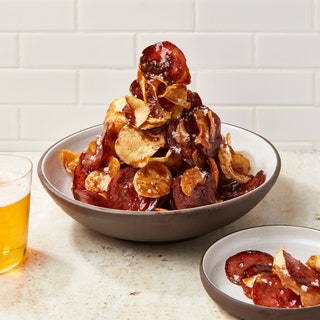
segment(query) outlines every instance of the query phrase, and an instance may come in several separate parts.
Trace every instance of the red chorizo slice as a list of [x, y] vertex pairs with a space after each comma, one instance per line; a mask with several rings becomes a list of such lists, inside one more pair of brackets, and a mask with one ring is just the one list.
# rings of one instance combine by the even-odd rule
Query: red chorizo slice
[[178, 209], [191, 208], [210, 204], [215, 203], [215, 181], [210, 173], [205, 173], [203, 182], [199, 183], [200, 184], [195, 185], [190, 195], [186, 195], [181, 188], [181, 184], [182, 174], [178, 175], [177, 177], [173, 179], [172, 188], [172, 205], [174, 209]]
[[192, 92], [194, 91], [187, 90], [187, 101], [191, 103], [191, 108], [198, 107], [198, 106], [202, 106], [202, 101], [200, 95], [196, 92]]
[[189, 70], [187, 66], [186, 59], [182, 51], [172, 43], [168, 41], [164, 41], [149, 46], [143, 50], [140, 60], [139, 67], [143, 74], [147, 79], [154, 78], [160, 78], [168, 84], [176, 83], [189, 84], [191, 80]]
[[273, 260], [273, 256], [265, 252], [260, 251], [256, 250], [247, 250], [238, 253], [230, 257], [226, 260], [225, 267], [225, 271], [228, 278], [231, 282], [240, 286], [240, 282], [244, 276], [244, 273], [249, 266], [260, 264], [264, 265], [268, 265], [272, 266]]
[[274, 274], [260, 274], [256, 279], [253, 286], [252, 291], [252, 299], [254, 304], [262, 306], [280, 308], [297, 308], [301, 307], [300, 297], [290, 290], [283, 286], [278, 276]]
[[294, 278], [295, 281], [302, 285], [318, 287], [320, 290], [320, 273], [306, 265], [300, 261], [294, 258], [294, 257], [284, 250], [283, 255], [285, 259], [286, 267], [290, 276]]
[[319, 274], [315, 270], [311, 269], [298, 260], [293, 257], [282, 248], [280, 248], [277, 252], [274, 259], [273, 270], [274, 273], [277, 274], [284, 286], [290, 289], [300, 296], [301, 302], [304, 307], [319, 305], [320, 303], [320, 297]]
[[85, 153], [81, 153], [78, 163], [75, 168], [74, 171], [73, 182], [72, 189], [74, 196], [76, 200], [79, 200], [75, 193], [78, 190], [84, 190], [85, 188], [85, 181], [87, 177], [89, 172], [85, 170], [83, 164], [83, 160], [86, 154]]
[[74, 198], [84, 203], [90, 204], [96, 206], [104, 207], [108, 207], [108, 203], [106, 199], [99, 193], [89, 190], [74, 190]]
[[247, 297], [252, 298], [252, 287], [254, 282], [257, 275], [262, 274], [272, 274], [272, 265], [268, 264], [255, 264], [248, 267], [244, 270], [242, 281], [240, 281], [240, 284], [242, 288], [244, 293]]
[[113, 176], [109, 184], [107, 194], [108, 206], [109, 208], [125, 210], [140, 211], [148, 211], [152, 210], [156, 207], [158, 203], [158, 199], [147, 198], [145, 197], [139, 196], [134, 187], [133, 182], [134, 176], [137, 171], [138, 170], [129, 166], [119, 170], [117, 174]]
[[261, 170], [256, 173], [256, 175], [251, 178], [247, 183], [241, 184], [240, 184], [233, 180], [224, 180], [224, 182], [221, 178], [221, 183], [218, 190], [219, 198], [224, 201], [238, 197], [257, 188], [265, 182], [266, 176], [266, 175], [263, 170]]
[[254, 275], [261, 274], [272, 273], [272, 265], [270, 264], [263, 264], [260, 263], [249, 266], [244, 271], [243, 277], [246, 278], [253, 277]]

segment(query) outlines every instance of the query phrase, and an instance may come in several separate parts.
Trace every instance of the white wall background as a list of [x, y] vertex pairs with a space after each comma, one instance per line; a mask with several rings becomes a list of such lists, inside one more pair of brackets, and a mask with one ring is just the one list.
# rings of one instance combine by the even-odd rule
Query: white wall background
[[169, 40], [177, 44], [185, 53], [192, 76], [191, 89], [197, 91], [205, 104], [211, 106], [220, 116], [223, 121], [238, 125], [257, 132], [271, 141], [281, 150], [311, 151], [320, 149], [320, 0], [86, 0], [0, 0], [0, 151], [44, 150], [57, 140], [71, 133], [103, 121], [106, 109], [112, 99], [128, 94], [129, 85], [135, 77], [140, 54], [144, 47], [159, 41]]

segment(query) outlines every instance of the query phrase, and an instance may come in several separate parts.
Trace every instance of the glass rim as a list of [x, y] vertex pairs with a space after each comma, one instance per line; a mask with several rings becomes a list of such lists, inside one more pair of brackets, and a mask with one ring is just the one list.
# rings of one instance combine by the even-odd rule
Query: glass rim
[[[30, 174], [32, 175], [33, 165], [32, 161], [28, 158], [24, 156], [17, 154], [4, 153], [0, 153], [0, 158], [4, 158], [6, 157], [10, 158], [10, 157], [22, 160], [28, 163], [28, 167], [27, 167], [25, 172], [20, 174], [16, 177], [7, 181], [3, 182], [0, 186], [3, 185], [7, 185], [11, 183], [13, 183], [24, 178]], [[1, 168], [0, 166], [0, 170], [1, 172]]]

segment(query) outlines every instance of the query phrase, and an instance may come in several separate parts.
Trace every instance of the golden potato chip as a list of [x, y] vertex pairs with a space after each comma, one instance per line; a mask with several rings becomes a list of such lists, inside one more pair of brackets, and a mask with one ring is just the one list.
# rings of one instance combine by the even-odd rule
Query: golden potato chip
[[187, 92], [186, 87], [185, 85], [177, 84], [172, 84], [174, 85], [167, 86], [165, 91], [163, 94], [159, 95], [159, 98], [164, 98], [173, 103], [177, 105], [183, 106], [184, 108], [189, 109], [191, 105], [191, 103], [187, 101]]
[[106, 168], [104, 168], [104, 171], [112, 177], [120, 170], [120, 163], [118, 159], [116, 157], [112, 156], [111, 156], [108, 161]]
[[131, 96], [125, 96], [126, 100], [130, 108], [134, 111], [135, 119], [135, 126], [138, 128], [142, 126], [146, 121], [150, 113], [150, 109], [147, 103], [144, 101], [135, 97]]
[[170, 171], [167, 166], [161, 163], [154, 161], [155, 162], [150, 162], [145, 166], [136, 172], [133, 180], [133, 184], [136, 191], [140, 196], [151, 198], [159, 198], [166, 195], [170, 193], [170, 191], [172, 180], [172, 176]]
[[148, 118], [140, 127], [140, 129], [145, 130], [152, 129], [160, 127], [168, 122], [168, 119], [169, 121], [171, 117], [171, 113], [167, 112], [166, 113], [163, 109], [157, 117], [148, 117]]
[[158, 100], [157, 90], [161, 82], [159, 79], [154, 79], [151, 81], [146, 81], [143, 75], [138, 72], [139, 82], [142, 91], [143, 99], [150, 110], [150, 114], [144, 123], [140, 125], [140, 129], [145, 130], [157, 128], [163, 125], [171, 119], [171, 112], [164, 110]]
[[108, 130], [112, 130], [113, 132], [118, 133], [121, 129], [122, 127], [128, 123], [127, 119], [124, 114], [122, 110], [127, 104], [125, 97], [121, 97], [116, 99], [111, 102], [105, 116], [104, 123], [104, 127], [108, 126]]
[[108, 161], [106, 167], [95, 170], [90, 172], [87, 177], [85, 181], [85, 189], [100, 193], [101, 192], [107, 191], [111, 178], [120, 170], [120, 164], [119, 160], [115, 157], [111, 156]]
[[77, 165], [78, 165], [79, 161], [80, 154], [66, 149], [62, 149], [60, 152], [60, 154], [62, 161], [64, 168], [65, 166], [66, 171], [72, 174], [74, 173], [74, 170]]
[[187, 169], [182, 175], [180, 185], [182, 190], [185, 195], [190, 196], [196, 186], [196, 185], [201, 184], [205, 182], [205, 178], [203, 174], [199, 168], [193, 167], [194, 168]]
[[306, 263], [309, 267], [317, 271], [318, 272], [320, 272], [320, 254], [318, 255], [314, 255], [310, 256]]
[[206, 157], [202, 154], [204, 153], [199, 152], [199, 150], [195, 149], [192, 153], [191, 157], [194, 164], [194, 166], [201, 168], [205, 165], [206, 161]]
[[111, 179], [110, 175], [105, 173], [104, 170], [96, 170], [91, 172], [90, 172], [85, 181], [85, 189], [88, 190], [96, 192], [102, 192], [107, 191], [107, 189]]
[[215, 181], [216, 187], [217, 189], [219, 182], [219, 169], [217, 164], [214, 158], [208, 157], [208, 159], [207, 159], [209, 163], [210, 167], [210, 172], [213, 177]]
[[88, 145], [87, 146], [86, 151], [85, 149], [86, 153], [87, 153], [91, 155], [95, 155], [97, 151], [97, 147], [98, 149], [101, 145], [101, 137], [102, 136], [98, 135], [95, 140], [90, 141]]
[[230, 133], [227, 133], [226, 138], [227, 144], [232, 156], [232, 165], [234, 169], [241, 172], [245, 174], [249, 174], [251, 167], [250, 160], [240, 153], [235, 152], [232, 147], [231, 144], [231, 137]]
[[115, 143], [115, 150], [119, 158], [125, 163], [135, 168], [140, 168], [146, 165], [151, 157], [158, 151], [158, 149], [163, 147], [166, 142], [165, 137], [165, 133], [154, 135], [149, 134], [144, 131], [140, 130], [128, 125], [123, 127], [120, 131], [117, 139]]
[[175, 139], [177, 143], [182, 144], [186, 144], [190, 143], [191, 140], [190, 135], [186, 129], [184, 123], [183, 119], [181, 119], [178, 124], [175, 131], [174, 135], [174, 139]]
[[211, 124], [209, 121], [208, 113], [212, 112], [211, 111], [207, 112], [209, 111], [202, 109], [198, 109], [192, 114], [194, 115], [199, 132], [195, 140], [195, 145], [200, 144], [206, 148], [207, 149], [211, 148], [210, 147], [210, 136], [212, 135], [212, 131]]
[[171, 119], [180, 119], [182, 115], [183, 110], [185, 109], [189, 110], [191, 106], [191, 103], [187, 101], [187, 93], [186, 86], [184, 85], [178, 84], [175, 84], [168, 86], [163, 94], [159, 95], [159, 98], [164, 98], [174, 104], [172, 108], [171, 117]]
[[183, 106], [179, 105], [174, 105], [174, 107], [172, 109], [171, 115], [171, 119], [180, 119], [184, 109], [186, 109]]
[[221, 145], [218, 151], [219, 164], [222, 172], [223, 172], [227, 179], [232, 179], [236, 181], [241, 184], [248, 182], [252, 177], [249, 173], [250, 167], [250, 161], [246, 157], [241, 154], [234, 151], [231, 146], [231, 135], [228, 133], [226, 136], [225, 140]]
[[149, 162], [159, 162], [165, 164], [170, 170], [174, 172], [179, 170], [183, 163], [183, 161], [182, 157], [177, 154], [170, 149], [168, 149], [166, 155], [162, 157], [154, 157], [150, 158]]

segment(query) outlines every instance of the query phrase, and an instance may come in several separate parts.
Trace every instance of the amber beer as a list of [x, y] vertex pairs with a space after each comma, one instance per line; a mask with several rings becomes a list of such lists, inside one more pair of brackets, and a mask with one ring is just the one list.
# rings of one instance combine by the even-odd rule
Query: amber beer
[[26, 252], [28, 235], [28, 227], [30, 203], [30, 196], [31, 174], [32, 165], [30, 161], [21, 157], [10, 155], [0, 155], [0, 273], [3, 273], [11, 269], [20, 264], [23, 260]]

